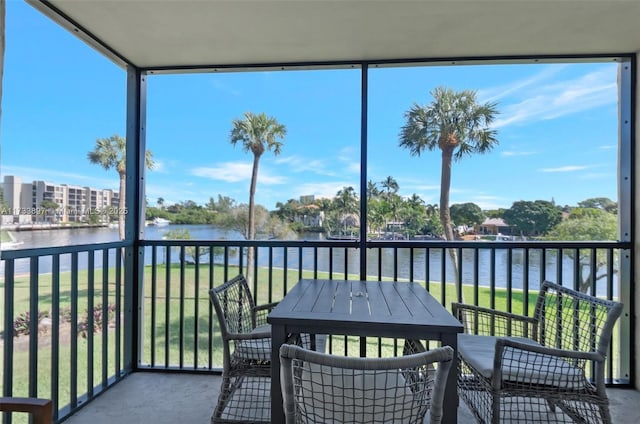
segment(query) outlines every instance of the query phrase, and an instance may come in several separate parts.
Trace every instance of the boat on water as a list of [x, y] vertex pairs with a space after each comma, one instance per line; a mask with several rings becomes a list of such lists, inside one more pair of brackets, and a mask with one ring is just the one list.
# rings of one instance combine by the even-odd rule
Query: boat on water
[[170, 224], [171, 221], [167, 219], [159, 217], [155, 217], [149, 224], [149, 225], [162, 226]]
[[327, 235], [326, 238], [326, 240], [339, 240], [356, 241], [360, 239], [356, 236], [342, 235], [330, 236], [332, 235]]
[[1, 242], [0, 245], [0, 250], [7, 250], [14, 249], [19, 248], [17, 247], [23, 244], [23, 242], [21, 241], [10, 241], [8, 242]]
[[5, 250], [17, 249], [18, 247], [19, 246], [23, 244], [23, 241], [18, 241], [14, 235], [10, 232], [7, 232], [7, 233], [9, 240], [1, 241], [0, 242], [0, 251]]
[[327, 233], [326, 237], [325, 235], [326, 240], [340, 240], [355, 241], [359, 240], [359, 236], [352, 234], [335, 234]]

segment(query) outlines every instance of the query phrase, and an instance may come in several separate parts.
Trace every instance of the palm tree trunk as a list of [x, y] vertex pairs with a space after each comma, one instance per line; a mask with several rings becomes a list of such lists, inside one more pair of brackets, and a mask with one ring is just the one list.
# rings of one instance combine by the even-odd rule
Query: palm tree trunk
[[453, 149], [447, 148], [442, 150], [441, 188], [440, 199], [440, 219], [443, 226], [444, 234], [446, 240], [454, 240], [453, 231], [452, 231], [449, 205], [452, 161]]
[[[247, 240], [255, 240], [255, 194], [257, 182], [259, 163], [260, 156], [254, 154], [254, 157], [250, 187], [248, 229]], [[246, 278], [249, 284], [251, 283], [253, 270], [254, 254], [254, 247], [248, 247], [247, 256]]]
[[[446, 147], [442, 151], [441, 187], [440, 202], [440, 217], [444, 232], [445, 239], [450, 241], [454, 240], [454, 236], [451, 221], [449, 204], [453, 148]], [[456, 249], [447, 249], [451, 260], [454, 271], [454, 280], [456, 288], [456, 300], [464, 302], [463, 295], [461, 288], [461, 284], [458, 280], [459, 270], [459, 259]], [[446, 284], [446, 279], [443, 275], [443, 284]]]

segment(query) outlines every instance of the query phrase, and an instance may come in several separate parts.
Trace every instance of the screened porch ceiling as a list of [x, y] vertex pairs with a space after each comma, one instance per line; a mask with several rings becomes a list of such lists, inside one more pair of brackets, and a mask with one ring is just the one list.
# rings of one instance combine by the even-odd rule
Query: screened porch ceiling
[[484, 57], [508, 57], [632, 53], [640, 50], [640, 31], [636, 30], [640, 13], [640, 0], [558, 0], [554, 1], [512, 0], [416, 0], [412, 1], [330, 0], [235, 0], [118, 0], [27, 0], [34, 6], [105, 54], [120, 66], [132, 65], [150, 70], [266, 64], [320, 63], [347, 61], [382, 61], [390, 59], [437, 58], [458, 59]]

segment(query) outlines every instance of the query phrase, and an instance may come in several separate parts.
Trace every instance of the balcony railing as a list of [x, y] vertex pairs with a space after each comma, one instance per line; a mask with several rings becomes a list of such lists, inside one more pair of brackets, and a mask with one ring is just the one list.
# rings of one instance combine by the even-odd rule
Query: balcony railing
[[[32, 396], [52, 398], [57, 421], [65, 418], [132, 370], [170, 370], [194, 372], [217, 372], [223, 366], [220, 333], [208, 296], [208, 290], [237, 274], [247, 272], [246, 254], [250, 246], [256, 250], [249, 277], [256, 303], [279, 301], [300, 278], [360, 279], [360, 256], [358, 241], [244, 241], [146, 240], [135, 248], [122, 242], [64, 247], [2, 251], [3, 359], [2, 374], [3, 396]], [[481, 242], [406, 241], [368, 241], [366, 245], [366, 278], [378, 280], [419, 281], [447, 308], [452, 301], [461, 301], [531, 315], [539, 283], [546, 279], [612, 299], [626, 299], [630, 292], [630, 243], [604, 242]], [[617, 326], [607, 366], [607, 383], [615, 385], [628, 385], [631, 359], [628, 355], [631, 340], [629, 314], [624, 314]], [[402, 341], [373, 338], [332, 337], [329, 342], [329, 350], [339, 354], [378, 356], [400, 353]], [[136, 258], [138, 269], [126, 274], [122, 258]], [[125, 293], [130, 293], [131, 299], [125, 303]], [[133, 352], [130, 362], [125, 351]], [[139, 276], [128, 281], [126, 275]]]

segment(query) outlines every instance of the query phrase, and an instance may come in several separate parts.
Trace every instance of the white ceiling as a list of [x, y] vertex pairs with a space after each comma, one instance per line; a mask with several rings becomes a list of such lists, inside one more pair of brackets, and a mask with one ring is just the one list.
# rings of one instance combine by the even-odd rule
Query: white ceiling
[[122, 67], [129, 63], [144, 69], [152, 68], [268, 64], [424, 58], [454, 58], [632, 53], [640, 50], [640, 0], [377, 0], [51, 0], [45, 1], [27, 1], [106, 54]]

